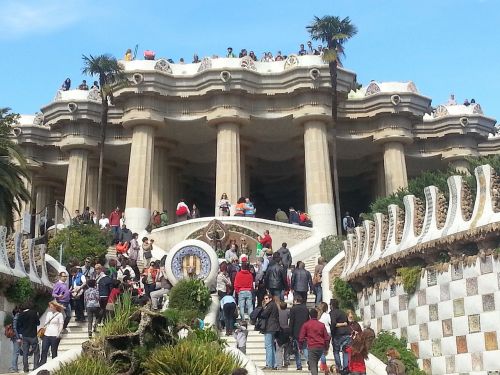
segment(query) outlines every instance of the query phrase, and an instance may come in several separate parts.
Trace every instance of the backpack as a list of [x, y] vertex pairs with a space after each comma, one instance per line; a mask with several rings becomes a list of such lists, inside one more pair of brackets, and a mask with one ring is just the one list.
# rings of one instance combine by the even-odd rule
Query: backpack
[[355, 223], [353, 218], [350, 216], [348, 216], [346, 217], [347, 221], [347, 227], [349, 228], [353, 228], [355, 227]]
[[12, 324], [9, 324], [5, 326], [4, 330], [4, 334], [7, 338], [12, 339], [15, 337], [15, 332]]

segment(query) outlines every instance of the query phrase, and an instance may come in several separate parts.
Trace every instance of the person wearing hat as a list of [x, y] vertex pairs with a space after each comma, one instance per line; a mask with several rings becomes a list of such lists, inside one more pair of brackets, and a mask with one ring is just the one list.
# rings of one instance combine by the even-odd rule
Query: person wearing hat
[[58, 348], [64, 324], [64, 318], [63, 316], [64, 306], [54, 301], [48, 302], [49, 311], [46, 316], [45, 323], [44, 322], [45, 333], [42, 340], [42, 347], [39, 366], [46, 364], [49, 347], [53, 358], [57, 357], [58, 353]]

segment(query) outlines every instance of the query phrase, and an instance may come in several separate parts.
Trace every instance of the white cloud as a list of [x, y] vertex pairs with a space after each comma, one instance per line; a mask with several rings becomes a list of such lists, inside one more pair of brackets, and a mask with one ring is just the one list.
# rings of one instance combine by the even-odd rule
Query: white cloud
[[47, 34], [64, 28], [78, 21], [84, 14], [82, 7], [83, 0], [12, 0], [0, 1], [0, 39], [10, 39], [23, 37], [36, 34]]

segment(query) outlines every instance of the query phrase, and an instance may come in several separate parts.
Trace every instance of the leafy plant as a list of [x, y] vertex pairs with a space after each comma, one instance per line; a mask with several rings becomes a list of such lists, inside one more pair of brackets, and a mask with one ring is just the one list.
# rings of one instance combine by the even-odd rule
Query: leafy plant
[[177, 345], [158, 348], [149, 356], [143, 365], [147, 374], [164, 375], [224, 375], [229, 374], [236, 368], [241, 366], [240, 361], [233, 355], [224, 352], [220, 345], [216, 343], [208, 343], [189, 340], [181, 340]]
[[3, 325], [4, 327], [8, 325], [13, 323], [13, 315], [10, 313], [6, 313], [4, 317]]
[[171, 290], [169, 296], [169, 307], [171, 308], [185, 310], [194, 310], [204, 315], [208, 311], [211, 301], [210, 291], [201, 280], [193, 279], [183, 279], [176, 284]]
[[425, 375], [425, 372], [419, 369], [417, 362], [417, 358], [411, 350], [407, 349], [407, 341], [403, 338], [398, 338], [394, 333], [382, 330], [376, 337], [371, 348], [370, 352], [382, 361], [386, 362], [386, 353], [389, 348], [393, 348], [398, 351], [406, 368], [406, 374], [411, 375]]
[[6, 290], [5, 294], [8, 300], [16, 304], [22, 304], [32, 299], [35, 294], [35, 291], [31, 282], [29, 278], [25, 277], [26, 278], [18, 278], [14, 284]]
[[71, 261], [76, 260], [79, 262], [87, 257], [93, 258], [97, 261], [102, 261], [106, 253], [111, 240], [110, 234], [101, 231], [98, 226], [85, 224], [76, 224], [62, 230], [57, 233], [54, 237], [49, 240], [48, 249], [48, 253], [52, 256], [58, 259], [60, 246], [62, 244], [64, 249], [62, 258], [63, 264], [67, 264]]
[[414, 267], [401, 267], [396, 270], [398, 275], [402, 277], [403, 287], [404, 291], [409, 294], [413, 294], [416, 290], [421, 276], [421, 267], [416, 266]]
[[46, 311], [48, 307], [48, 303], [52, 300], [53, 300], [51, 293], [45, 290], [46, 291], [41, 291], [37, 292], [33, 299], [34, 309], [41, 315]]
[[189, 325], [189, 327], [196, 318], [203, 318], [199, 311], [195, 310], [186, 310], [174, 308], [169, 308], [162, 313], [167, 319], [169, 327], [170, 326]]
[[131, 320], [131, 316], [133, 315], [137, 308], [136, 306], [132, 304], [131, 294], [125, 291], [119, 298], [115, 305], [114, 316], [112, 319], [107, 319], [96, 338], [96, 339], [102, 341], [104, 337], [124, 334], [135, 331], [137, 329], [137, 325]]
[[73, 375], [77, 374], [94, 375], [113, 375], [117, 374], [114, 365], [110, 364], [106, 362], [100, 358], [95, 358], [87, 355], [83, 355], [74, 361], [69, 363], [63, 364], [59, 369], [52, 373], [54, 375]]
[[343, 240], [346, 238], [343, 236], [337, 236], [331, 235], [322, 239], [320, 245], [320, 252], [322, 257], [328, 262], [332, 259], [339, 253], [343, 250]]
[[342, 309], [349, 309], [354, 310], [357, 303], [357, 299], [356, 294], [353, 288], [344, 280], [340, 278], [336, 278], [333, 283], [333, 290], [335, 298], [339, 301], [339, 307]]
[[227, 341], [222, 338], [220, 338], [218, 332], [213, 328], [211, 327], [207, 329], [194, 329], [189, 335], [187, 339], [199, 343], [203, 343], [207, 344], [210, 343], [214, 343], [218, 344], [222, 348], [227, 347]]

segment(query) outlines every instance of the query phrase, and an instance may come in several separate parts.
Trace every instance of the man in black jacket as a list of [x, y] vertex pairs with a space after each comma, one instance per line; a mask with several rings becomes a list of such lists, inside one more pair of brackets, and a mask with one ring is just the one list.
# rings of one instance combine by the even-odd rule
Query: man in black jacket
[[25, 373], [29, 372], [28, 356], [30, 352], [33, 352], [34, 358], [34, 370], [38, 367], [39, 357], [40, 356], [37, 334], [37, 328], [40, 323], [38, 312], [33, 309], [33, 305], [31, 302], [27, 302], [24, 307], [24, 310], [21, 312], [17, 321], [17, 329], [19, 336], [22, 341], [23, 357], [23, 368]]
[[277, 251], [281, 258], [281, 260], [282, 264], [286, 271], [289, 268], [292, 263], [292, 257], [290, 252], [288, 248], [287, 247], [287, 243], [283, 242], [285, 243], [282, 243], [282, 247]]
[[[350, 329], [348, 326], [347, 316], [343, 310], [339, 309], [339, 302], [335, 299], [330, 299], [330, 305], [331, 309], [330, 313], [331, 325], [331, 333], [335, 363], [339, 373], [347, 373], [348, 363], [348, 354], [346, 350], [347, 347], [350, 343]], [[342, 362], [341, 364], [340, 352], [342, 352]]]
[[97, 276], [96, 281], [99, 293], [99, 302], [101, 310], [98, 319], [97, 318], [98, 324], [102, 322], [106, 312], [106, 307], [109, 296], [112, 286], [113, 280], [109, 276], [109, 270], [104, 267], [100, 265], [96, 265], [96, 272]]
[[[301, 355], [299, 351], [300, 346], [298, 341], [299, 339], [300, 331], [304, 323], [309, 320], [309, 312], [305, 302], [300, 295], [296, 295], [294, 299], [294, 304], [290, 311], [289, 325], [291, 330], [291, 334], [293, 339], [293, 347], [295, 355], [295, 359], [297, 370], [302, 370], [302, 364]], [[303, 351], [305, 358], [308, 358], [308, 353], [307, 348], [304, 344], [304, 347]]]
[[312, 277], [309, 271], [306, 270], [304, 262], [300, 261], [298, 263], [298, 267], [293, 271], [291, 281], [291, 288], [294, 292], [294, 294], [300, 295], [305, 302], [307, 299], [307, 294], [308, 290], [312, 292], [313, 288]]
[[273, 297], [275, 297], [275, 301], [279, 302], [277, 299], [284, 300], [284, 291], [287, 285], [286, 271], [284, 267], [280, 264], [280, 256], [278, 253], [274, 253], [271, 261], [267, 269], [265, 276], [265, 285], [268, 290]]
[[264, 298], [263, 302], [264, 306], [262, 312], [260, 313], [260, 317], [265, 320], [265, 327], [263, 331], [265, 340], [266, 362], [264, 369], [271, 370], [275, 370], [277, 366], [275, 355], [275, 349], [274, 340], [276, 333], [280, 331], [279, 316], [279, 310], [277, 305], [270, 294], [267, 294]]

